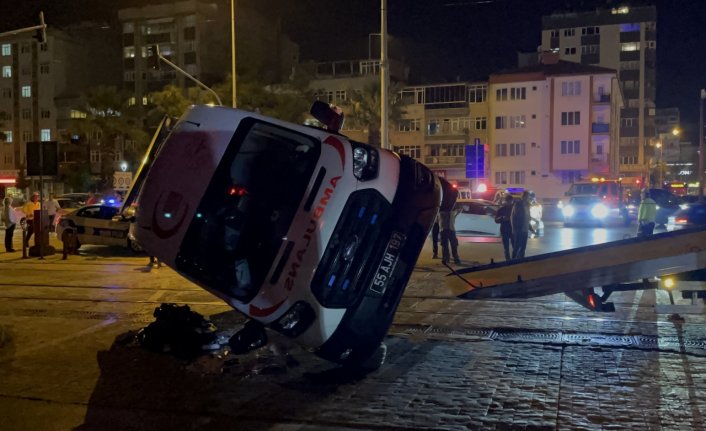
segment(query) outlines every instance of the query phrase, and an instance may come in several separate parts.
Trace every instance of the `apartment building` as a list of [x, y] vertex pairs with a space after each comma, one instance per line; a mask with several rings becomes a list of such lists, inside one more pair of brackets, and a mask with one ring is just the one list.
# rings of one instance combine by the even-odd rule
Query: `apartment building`
[[[153, 46], [158, 44], [161, 55], [208, 86], [223, 82], [231, 71], [231, 51], [230, 2], [221, 0], [211, 1], [187, 0], [166, 4], [157, 4], [118, 10], [118, 18], [122, 27], [123, 82], [126, 89], [134, 94], [131, 103], [146, 105], [149, 92], [161, 91], [167, 84], [174, 84], [181, 88], [196, 86], [194, 82], [166, 65], [154, 71], [149, 65], [153, 53]], [[289, 75], [299, 60], [299, 48], [282, 31], [278, 22], [273, 22], [255, 11], [239, 6], [236, 16], [236, 52], [238, 74], [260, 72], [259, 78], [267, 82], [278, 82]]]
[[649, 168], [650, 155], [658, 139], [655, 132], [656, 62], [656, 25], [657, 15], [655, 6], [640, 7], [621, 7], [577, 13], [557, 13], [542, 18], [542, 51], [551, 51], [557, 53], [561, 59], [588, 65], [595, 65], [616, 70], [625, 102], [620, 111], [619, 172], [626, 176], [645, 176]]
[[47, 43], [41, 44], [29, 34], [11, 39], [5, 39], [0, 42], [0, 129], [4, 134], [4, 140], [0, 140], [0, 185], [7, 187], [14, 187], [20, 165], [24, 163], [26, 156], [26, 143], [33, 141], [50, 141], [56, 139], [56, 113], [53, 101], [55, 94], [55, 83], [51, 70], [54, 57], [51, 48], [54, 38], [50, 35]]
[[561, 198], [572, 182], [594, 176], [610, 177], [619, 175], [619, 163], [617, 151], [619, 115], [622, 99], [615, 70], [559, 60], [556, 54], [545, 53], [538, 64], [506, 72], [491, 74], [488, 85], [490, 172], [489, 181], [496, 186], [532, 189], [539, 199], [549, 202]]
[[487, 171], [481, 170], [467, 173], [466, 152], [476, 151], [482, 161], [480, 165], [487, 166], [488, 132], [488, 85], [484, 82], [465, 83], [461, 82], [420, 86], [406, 87], [399, 94], [403, 102], [404, 112], [402, 119], [390, 133], [390, 141], [394, 150], [411, 156], [421, 161], [440, 176], [461, 187], [475, 188], [481, 182], [486, 183]]
[[[116, 55], [110, 48], [110, 28], [98, 23], [82, 23], [62, 29], [47, 28], [47, 43], [40, 43], [33, 37], [34, 33], [22, 33], [0, 41], [0, 130], [4, 136], [4, 140], [0, 139], [0, 194], [8, 192], [19, 193], [13, 189], [20, 169], [26, 162], [26, 143], [34, 141], [58, 141], [59, 177], [43, 177], [45, 190], [59, 193], [63, 191], [63, 184], [59, 181], [62, 174], [69, 170], [76, 151], [69, 149], [70, 119], [80, 114], [74, 109], [83, 92], [91, 86], [117, 84], [119, 63], [111, 60]], [[38, 188], [38, 177], [29, 177], [33, 188]]]

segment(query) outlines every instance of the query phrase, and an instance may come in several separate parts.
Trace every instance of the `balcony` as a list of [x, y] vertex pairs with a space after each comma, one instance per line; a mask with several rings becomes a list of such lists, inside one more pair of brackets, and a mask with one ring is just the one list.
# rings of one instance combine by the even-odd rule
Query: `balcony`
[[595, 134], [605, 134], [609, 133], [609, 124], [605, 123], [594, 123], [596, 122], [592, 123], [592, 133]]
[[466, 161], [465, 156], [424, 156], [424, 164], [425, 164], [431, 167], [434, 166], [439, 167], [437, 166], [464, 165]]
[[610, 103], [611, 101], [611, 95], [609, 94], [598, 94], [593, 96], [593, 104]]

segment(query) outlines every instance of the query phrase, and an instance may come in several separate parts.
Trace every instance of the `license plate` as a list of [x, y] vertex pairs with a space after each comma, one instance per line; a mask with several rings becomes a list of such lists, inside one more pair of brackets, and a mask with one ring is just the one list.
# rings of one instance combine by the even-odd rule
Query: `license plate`
[[407, 236], [399, 232], [393, 231], [390, 239], [387, 245], [380, 264], [375, 274], [368, 292], [377, 296], [383, 295], [387, 287], [392, 276], [399, 257], [399, 252]]

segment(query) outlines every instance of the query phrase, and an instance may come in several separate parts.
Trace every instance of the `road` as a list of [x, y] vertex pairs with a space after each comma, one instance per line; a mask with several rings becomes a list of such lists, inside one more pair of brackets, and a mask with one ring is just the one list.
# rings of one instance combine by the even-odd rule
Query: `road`
[[[84, 246], [80, 256], [23, 259], [17, 254], [0, 253], [0, 417], [5, 430], [237, 429], [242, 430], [284, 430], [551, 429], [704, 429], [706, 425], [706, 315], [687, 315], [681, 323], [653, 313], [653, 303], [668, 301], [665, 291], [624, 292], [615, 296], [616, 313], [592, 314], [560, 295], [524, 301], [461, 301], [450, 296], [442, 281], [447, 271], [433, 258], [427, 242], [387, 338], [388, 358], [380, 370], [367, 376], [352, 375], [304, 351], [286, 339], [272, 334], [269, 347], [237, 358], [220, 349], [187, 363], [169, 354], [145, 351], [134, 340], [134, 333], [154, 320], [152, 310], [164, 302], [190, 305], [194, 310], [211, 318], [225, 338], [245, 320], [222, 302], [166, 268], [146, 270], [147, 257], [112, 248]], [[616, 239], [634, 233], [627, 229], [562, 228], [558, 223], [548, 223], [545, 237], [529, 240], [528, 255]], [[502, 259], [501, 244], [462, 237], [460, 253], [465, 264]]]

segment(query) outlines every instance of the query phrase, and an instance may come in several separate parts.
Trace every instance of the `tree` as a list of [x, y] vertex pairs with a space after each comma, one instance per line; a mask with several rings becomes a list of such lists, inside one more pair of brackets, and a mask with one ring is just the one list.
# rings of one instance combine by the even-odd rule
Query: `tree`
[[[255, 74], [248, 73], [244, 77], [238, 76], [237, 93], [237, 108], [260, 113], [275, 118], [295, 123], [302, 123], [306, 117], [314, 97], [312, 91], [307, 88], [311, 79], [309, 74], [304, 69], [297, 69], [286, 83], [269, 84], [264, 82]], [[229, 76], [223, 83], [215, 85], [214, 89], [225, 103], [232, 101], [232, 82]]]
[[98, 182], [96, 186], [101, 189], [108, 188], [112, 185], [112, 179], [115, 168], [114, 163], [120, 158], [124, 159], [130, 166], [136, 166], [143, 156], [148, 144], [148, 135], [143, 129], [143, 121], [138, 108], [128, 106], [126, 97], [114, 87], [99, 86], [88, 90], [83, 97], [84, 101], [82, 111], [86, 113], [86, 117], [72, 120], [70, 126], [72, 134], [81, 136], [81, 142], [99, 151], [101, 156], [101, 163]]
[[[343, 105], [346, 116], [346, 122], [357, 128], [368, 129], [368, 143], [372, 145], [381, 146], [381, 140], [380, 130], [381, 126], [381, 94], [379, 81], [367, 83], [362, 90], [349, 90], [350, 97]], [[398, 97], [399, 89], [399, 85], [394, 85], [389, 87], [389, 98], [388, 120], [393, 124], [397, 124], [400, 120], [404, 112], [402, 100]]]

